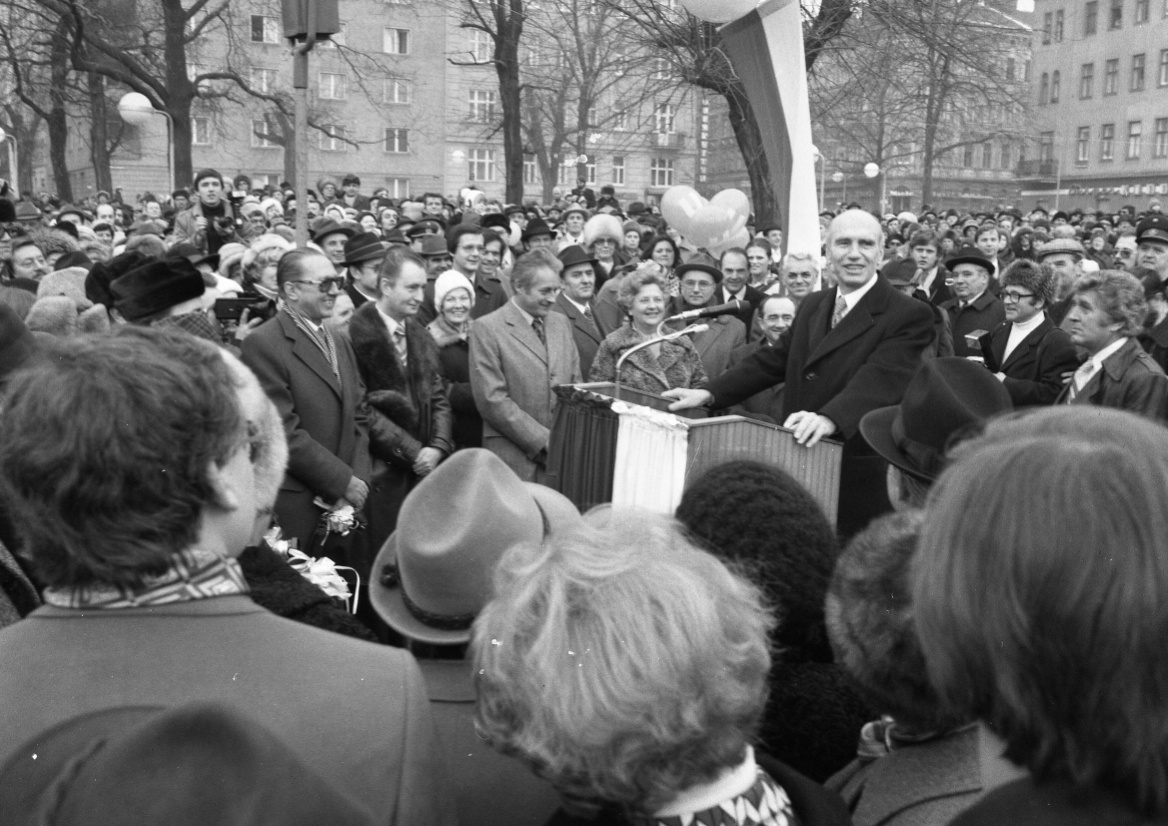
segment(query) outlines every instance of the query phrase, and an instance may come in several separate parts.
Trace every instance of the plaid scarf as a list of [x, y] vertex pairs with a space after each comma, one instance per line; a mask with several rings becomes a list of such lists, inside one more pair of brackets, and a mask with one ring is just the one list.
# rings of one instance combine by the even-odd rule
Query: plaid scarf
[[237, 560], [199, 549], [186, 549], [175, 555], [171, 568], [161, 575], [145, 578], [143, 586], [135, 589], [112, 585], [96, 584], [67, 588], [48, 588], [44, 593], [44, 602], [57, 607], [75, 609], [116, 609], [168, 604], [212, 597], [248, 593], [249, 589]]
[[290, 305], [282, 297], [278, 300], [277, 309], [287, 314], [301, 331], [320, 349], [325, 356], [340, 386], [341, 378], [335, 343], [329, 328], [322, 324], [317, 331], [300, 312]]

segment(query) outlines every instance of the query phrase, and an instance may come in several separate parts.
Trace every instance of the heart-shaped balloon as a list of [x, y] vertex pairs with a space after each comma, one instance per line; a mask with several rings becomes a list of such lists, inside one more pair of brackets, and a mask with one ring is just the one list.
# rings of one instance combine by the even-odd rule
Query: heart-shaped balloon
[[733, 188], [720, 191], [709, 200], [712, 203], [723, 205], [728, 207], [744, 218], [748, 220], [752, 210], [752, 206], [749, 198], [743, 191]]
[[711, 202], [699, 210], [690, 220], [690, 232], [685, 236], [691, 241], [699, 246], [707, 248], [727, 241], [746, 225], [746, 219], [724, 205]]
[[662, 215], [669, 224], [684, 236], [690, 237], [691, 219], [697, 212], [708, 204], [705, 198], [698, 193], [691, 186], [679, 185], [670, 188], [662, 195], [660, 206]]
[[717, 242], [707, 247], [707, 251], [716, 257], [720, 258], [723, 253], [730, 249], [737, 247], [745, 248], [749, 242], [751, 237], [749, 231], [744, 226], [735, 233], [725, 240]]

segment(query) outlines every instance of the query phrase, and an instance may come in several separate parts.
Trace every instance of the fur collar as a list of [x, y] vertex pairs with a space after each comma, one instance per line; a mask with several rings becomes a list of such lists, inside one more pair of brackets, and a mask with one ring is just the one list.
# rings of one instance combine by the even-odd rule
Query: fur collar
[[405, 320], [406, 339], [409, 354], [407, 374], [403, 372], [387, 328], [374, 302], [368, 302], [355, 312], [350, 325], [350, 338], [366, 388], [366, 399], [370, 406], [400, 426], [410, 430], [417, 426], [419, 419], [419, 402], [428, 404], [439, 369], [437, 347], [430, 334], [414, 319]]

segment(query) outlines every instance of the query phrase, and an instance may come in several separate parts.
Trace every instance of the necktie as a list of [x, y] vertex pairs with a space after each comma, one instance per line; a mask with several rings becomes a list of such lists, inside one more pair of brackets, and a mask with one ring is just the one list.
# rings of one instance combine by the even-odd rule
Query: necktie
[[1071, 382], [1070, 392], [1068, 394], [1068, 402], [1076, 398], [1093, 376], [1095, 372], [1095, 363], [1093, 359], [1089, 359], [1076, 370]]
[[831, 324], [833, 330], [844, 317], [847, 311], [847, 305], [843, 295], [837, 295], [832, 317]]
[[407, 364], [408, 352], [404, 328], [403, 325], [398, 325], [393, 334], [393, 338], [396, 352], [400, 363], [404, 368]]
[[584, 310], [584, 315], [586, 319], [596, 332], [599, 334], [599, 329], [597, 326], [590, 306], [585, 305]]
[[540, 318], [534, 318], [532, 322], [532, 327], [540, 340], [546, 347], [546, 339], [544, 329], [544, 321]]

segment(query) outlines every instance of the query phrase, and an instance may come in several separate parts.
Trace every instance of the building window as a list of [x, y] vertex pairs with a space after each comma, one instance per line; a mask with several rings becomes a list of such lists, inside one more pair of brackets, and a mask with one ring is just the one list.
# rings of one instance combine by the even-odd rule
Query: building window
[[1039, 157], [1039, 162], [1052, 162], [1054, 154], [1054, 132], [1044, 132], [1040, 134]]
[[669, 78], [669, 72], [670, 68], [668, 58], [658, 57], [653, 59], [653, 64], [652, 79], [657, 80], [665, 80]]
[[1049, 45], [1052, 39], [1053, 15], [1051, 12], [1045, 12], [1043, 20], [1043, 24], [1042, 45]]
[[494, 151], [484, 149], [474, 149], [469, 152], [468, 159], [468, 181], [473, 182], [494, 182]]
[[1160, 53], [1158, 73], [1158, 85], [1163, 86], [1168, 85], [1168, 49], [1162, 49]]
[[1006, 81], [1012, 81], [1016, 79], [1016, 59], [1013, 57], [1007, 57], [1006, 62]]
[[211, 121], [209, 117], [205, 116], [195, 116], [191, 118], [191, 145], [208, 146], [211, 144]]
[[269, 137], [270, 133], [267, 121], [263, 119], [254, 119], [250, 122], [252, 127], [251, 132], [250, 146], [254, 148], [278, 148], [278, 144]]
[[1079, 93], [1079, 99], [1090, 99], [1093, 95], [1094, 63], [1082, 64], [1081, 71]]
[[1048, 73], [1044, 73], [1041, 75], [1038, 105], [1046, 105], [1049, 98], [1049, 77]]
[[655, 131], [659, 134], [670, 134], [674, 132], [675, 120], [675, 107], [670, 104], [660, 104], [655, 107], [654, 113]]
[[659, 158], [652, 158], [650, 166], [650, 187], [670, 187], [674, 185], [674, 161], [671, 159]]
[[1100, 141], [1100, 157], [1101, 161], [1112, 161], [1114, 157], [1114, 124], [1104, 124], [1101, 126]]
[[1123, 0], [1111, 0], [1109, 23], [1109, 29], [1118, 29], [1122, 27], [1123, 4]]
[[612, 163], [612, 181], [615, 186], [621, 186], [625, 185], [626, 177], [625, 156], [613, 156]]
[[252, 42], [275, 44], [280, 42], [280, 23], [278, 18], [270, 16], [258, 15], [250, 15], [250, 38]]
[[392, 28], [386, 27], [383, 33], [383, 52], [388, 54], [401, 55], [408, 55], [410, 52], [410, 30], [406, 29]]
[[1130, 86], [1130, 91], [1134, 92], [1143, 91], [1145, 87], [1145, 54], [1133, 55], [1131, 67]]
[[630, 130], [629, 119], [629, 114], [627, 110], [617, 110], [612, 117], [612, 130], [624, 132]]
[[489, 123], [494, 121], [495, 117], [496, 95], [495, 91], [471, 89], [469, 93], [469, 110], [468, 119], [473, 122], [482, 123]]
[[387, 153], [407, 153], [409, 150], [408, 133], [409, 130], [405, 128], [385, 128], [385, 136], [384, 151]]
[[412, 88], [409, 81], [399, 78], [387, 78], [383, 84], [383, 103], [388, 104], [410, 104]]
[[1084, 35], [1088, 36], [1096, 34], [1097, 30], [1098, 8], [1098, 0], [1092, 0], [1086, 3], [1085, 7], [1084, 24]]
[[1150, 4], [1150, 0], [1136, 0], [1134, 12], [1134, 24], [1142, 24], [1148, 22], [1149, 18]]
[[346, 90], [345, 75], [337, 73], [320, 72], [318, 80], [318, 98], [325, 100], [344, 100], [346, 96]]
[[962, 166], [968, 168], [973, 166], [973, 161], [974, 149], [973, 144], [966, 144], [963, 149], [963, 159]]
[[992, 169], [993, 163], [993, 146], [992, 142], [988, 141], [982, 145], [982, 169]]
[[1142, 121], [1130, 121], [1128, 125], [1128, 132], [1126, 150], [1126, 159], [1131, 160], [1138, 160], [1141, 154], [1142, 140]]
[[1119, 59], [1108, 59], [1105, 65], [1105, 73], [1103, 95], [1113, 95], [1117, 94], [1118, 88], [1118, 77]]
[[277, 76], [276, 70], [252, 67], [250, 81], [253, 90], [265, 94], [270, 94], [274, 92], [276, 88]]
[[538, 184], [538, 170], [535, 156], [524, 156], [523, 169], [523, 183], [533, 185]]
[[1001, 147], [999, 168], [1003, 170], [1008, 170], [1012, 167], [1013, 145], [1007, 142], [1004, 142]]
[[345, 31], [347, 24], [341, 22], [340, 27], [340, 31], [317, 41], [317, 45], [321, 48], [326, 49], [334, 49], [345, 44]]
[[472, 59], [475, 63], [486, 63], [492, 61], [493, 47], [492, 36], [487, 32], [475, 29], [470, 31], [470, 51]]
[[592, 186], [596, 184], [597, 180], [597, 164], [593, 156], [589, 161], [585, 163], [585, 169], [586, 185]]
[[1157, 118], [1155, 121], [1155, 132], [1154, 157], [1159, 158], [1164, 158], [1168, 157], [1168, 118]]
[[1081, 165], [1085, 165], [1089, 162], [1090, 140], [1090, 127], [1078, 127], [1076, 150], [1076, 162]]
[[1054, 42], [1060, 42], [1063, 40], [1064, 30], [1064, 11], [1060, 9], [1055, 14], [1053, 37]]
[[346, 129], [342, 126], [333, 125], [331, 126], [323, 126], [320, 135], [320, 149], [324, 151], [345, 151], [347, 147], [344, 140]]
[[389, 197], [397, 199], [408, 198], [410, 194], [410, 178], [387, 178], [385, 185], [389, 192]]
[[1060, 97], [1061, 87], [1061, 79], [1060, 72], [1056, 70], [1051, 74], [1050, 97], [1050, 104], [1058, 103]]

